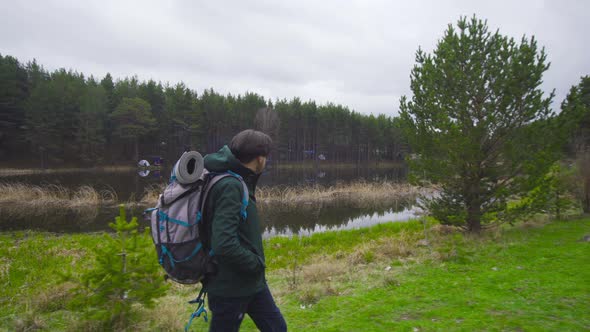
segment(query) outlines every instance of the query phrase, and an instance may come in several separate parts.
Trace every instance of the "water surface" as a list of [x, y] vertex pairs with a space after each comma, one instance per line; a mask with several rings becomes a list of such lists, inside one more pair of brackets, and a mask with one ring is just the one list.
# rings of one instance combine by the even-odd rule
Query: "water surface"
[[[386, 208], [380, 210], [353, 208], [341, 205], [331, 206], [314, 205], [313, 208], [295, 209], [285, 209], [269, 207], [260, 208], [264, 236], [306, 234], [333, 229], [344, 229], [369, 226], [380, 222], [401, 221], [412, 218], [416, 212], [412, 202], [390, 202]], [[37, 186], [58, 185], [74, 190], [83, 185], [88, 185], [99, 191], [106, 190], [116, 193], [119, 202], [136, 202], [145, 194], [145, 190], [153, 186], [161, 187], [168, 182], [169, 169], [144, 171], [146, 170], [112, 172], [102, 171], [42, 174], [0, 177], [0, 181], [7, 183], [19, 182]], [[117, 203], [106, 206], [82, 208], [78, 210], [62, 209], [54, 209], [34, 211], [22, 211], [0, 206], [0, 231], [24, 230], [29, 229], [66, 233], [103, 231], [109, 229], [108, 224], [118, 213]], [[317, 168], [271, 169], [261, 176], [258, 186], [325, 186], [362, 180], [370, 182], [391, 181], [403, 183], [406, 179], [406, 167], [380, 168], [360, 167], [358, 168], [339, 168], [331, 169]], [[141, 216], [141, 212], [150, 206], [130, 205], [128, 215]]]

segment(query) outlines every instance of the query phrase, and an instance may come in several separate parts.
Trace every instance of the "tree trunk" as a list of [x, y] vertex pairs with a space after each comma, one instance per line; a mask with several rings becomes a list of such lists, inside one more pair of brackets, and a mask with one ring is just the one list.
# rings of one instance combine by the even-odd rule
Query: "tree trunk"
[[480, 233], [481, 229], [481, 209], [479, 203], [471, 202], [471, 204], [466, 208], [468, 209], [467, 214], [467, 221], [468, 231], [471, 233]]
[[139, 161], [139, 153], [138, 140], [140, 140], [136, 137], [134, 140], [134, 152], [135, 156], [134, 161], [137, 162]]
[[557, 220], [560, 220], [561, 218], [561, 204], [560, 200], [561, 196], [559, 190], [556, 190], [555, 195], [555, 216]]
[[585, 182], [584, 191], [584, 198], [583, 209], [584, 213], [590, 213], [590, 178], [587, 178]]
[[357, 166], [358, 168], [358, 164], [359, 166], [361, 162], [361, 148], [359, 143], [357, 146]]
[[465, 190], [467, 195], [466, 199], [467, 217], [467, 221], [468, 231], [471, 233], [480, 233], [481, 229], [481, 214], [482, 216], [481, 208], [480, 187], [480, 177], [471, 177], [466, 184]]
[[42, 169], [46, 169], [47, 167], [47, 156], [46, 149], [42, 147], [40, 149], [40, 157], [41, 167]]

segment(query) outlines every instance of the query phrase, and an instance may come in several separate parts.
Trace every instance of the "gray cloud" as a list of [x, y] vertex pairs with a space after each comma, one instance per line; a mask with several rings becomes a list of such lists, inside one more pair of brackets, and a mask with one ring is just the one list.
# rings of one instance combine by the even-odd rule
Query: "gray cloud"
[[462, 15], [484, 17], [492, 29], [499, 28], [502, 34], [517, 38], [534, 35], [546, 49], [552, 65], [545, 77], [543, 88], [548, 92], [556, 88], [554, 107], [558, 107], [571, 85], [576, 84], [582, 75], [590, 74], [588, 32], [590, 27], [587, 1], [379, 1], [188, 1], [58, 1], [16, 2], [1, 0], [0, 7], [4, 17], [0, 23], [0, 53], [14, 55], [24, 62], [35, 58], [49, 69], [64, 67], [101, 77], [108, 72], [119, 78], [136, 74], [142, 79], [153, 79], [173, 83], [181, 81], [198, 91], [211, 87], [224, 93], [258, 92], [271, 99], [298, 97], [323, 103], [328, 101], [345, 105], [361, 113], [397, 114], [400, 95], [409, 95], [409, 76], [418, 46], [431, 52], [449, 23], [454, 23]]

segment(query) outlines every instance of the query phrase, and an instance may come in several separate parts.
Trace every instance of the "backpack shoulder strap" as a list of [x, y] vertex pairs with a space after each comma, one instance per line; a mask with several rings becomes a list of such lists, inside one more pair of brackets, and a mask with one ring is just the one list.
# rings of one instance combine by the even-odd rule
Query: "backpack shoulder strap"
[[203, 190], [200, 208], [200, 211], [203, 211], [205, 207], [206, 201], [213, 186], [221, 180], [228, 177], [232, 177], [238, 179], [242, 185], [243, 192], [243, 196], [241, 204], [241, 215], [244, 221], [247, 219], [247, 214], [246, 210], [249, 202], [249, 191], [246, 184], [241, 176], [231, 171], [228, 171], [224, 173], [219, 173], [213, 174], [209, 180], [206, 184]]
[[241, 182], [243, 189], [243, 194], [241, 210], [241, 214], [244, 221], [247, 219], [247, 210], [246, 212], [249, 202], [249, 191], [245, 182], [242, 177], [234, 172], [228, 170], [227, 173], [236, 178]]

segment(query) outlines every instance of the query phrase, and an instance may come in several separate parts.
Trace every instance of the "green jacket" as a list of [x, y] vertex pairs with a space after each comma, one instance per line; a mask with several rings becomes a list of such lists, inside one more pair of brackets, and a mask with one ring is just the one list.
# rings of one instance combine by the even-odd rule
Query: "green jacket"
[[247, 219], [243, 220], [240, 213], [242, 205], [243, 191], [242, 184], [235, 177], [228, 177], [221, 180], [213, 186], [206, 203], [204, 214], [211, 226], [210, 243], [217, 265], [217, 273], [206, 281], [205, 288], [210, 294], [225, 297], [233, 297], [250, 296], [264, 289], [266, 282], [264, 256], [259, 218], [257, 213], [255, 193], [256, 185], [259, 175], [242, 165], [240, 161], [236, 159], [228, 147], [226, 145], [216, 153], [207, 155], [204, 159], [205, 167], [211, 172], [225, 172], [229, 170], [239, 175], [244, 179], [249, 191], [249, 203], [247, 209]]

